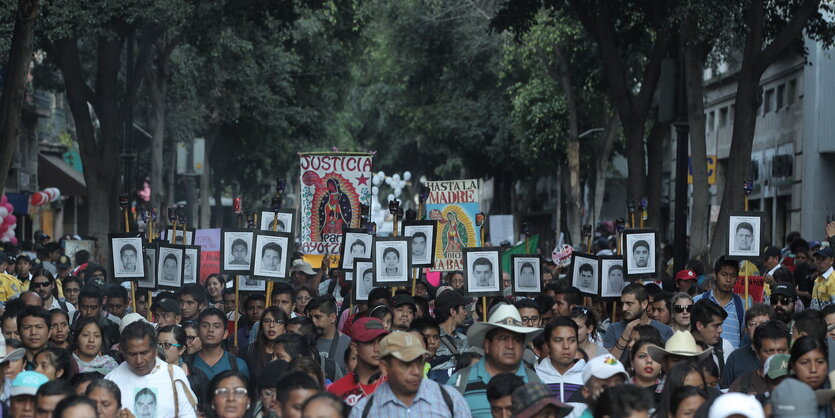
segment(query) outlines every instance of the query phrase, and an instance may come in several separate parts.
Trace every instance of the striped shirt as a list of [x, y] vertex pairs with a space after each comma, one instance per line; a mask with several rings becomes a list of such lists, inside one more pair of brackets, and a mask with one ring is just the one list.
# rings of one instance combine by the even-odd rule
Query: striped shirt
[[[369, 400], [372, 404], [369, 410], [368, 417], [419, 417], [424, 418], [439, 417], [453, 418], [448, 406], [442, 395], [440, 384], [424, 378], [410, 406], [402, 402], [393, 392], [388, 382], [382, 383], [371, 396], [364, 398], [355, 405], [351, 411], [350, 418], [361, 418]], [[462, 395], [455, 388], [445, 385], [444, 389], [452, 401], [454, 412], [454, 418], [471, 418], [470, 410]]]

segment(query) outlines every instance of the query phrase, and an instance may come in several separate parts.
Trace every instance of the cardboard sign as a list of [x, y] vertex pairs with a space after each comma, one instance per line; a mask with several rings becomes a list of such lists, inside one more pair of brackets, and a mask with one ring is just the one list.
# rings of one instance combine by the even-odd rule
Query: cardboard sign
[[195, 233], [195, 245], [200, 247], [200, 258], [199, 279], [201, 284], [204, 283], [208, 276], [212, 274], [218, 274], [220, 271], [220, 257], [221, 235], [221, 228], [214, 229], [198, 229]]
[[[748, 293], [754, 303], [763, 303], [764, 287], [764, 278], [761, 276], [748, 276]], [[733, 292], [745, 300], [745, 278], [741, 275], [734, 285]]]

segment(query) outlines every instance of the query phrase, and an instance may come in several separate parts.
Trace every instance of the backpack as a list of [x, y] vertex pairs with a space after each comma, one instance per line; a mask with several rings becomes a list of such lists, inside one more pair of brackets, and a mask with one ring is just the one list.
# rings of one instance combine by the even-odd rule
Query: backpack
[[[445, 388], [444, 390], [444, 385], [438, 384], [439, 389], [441, 392], [444, 401], [450, 413], [450, 417], [454, 417], [456, 415], [454, 413], [455, 411], [453, 402], [449, 394]], [[374, 393], [373, 393], [368, 397], [368, 401], [363, 409], [361, 417], [366, 418], [368, 417], [373, 403]]]

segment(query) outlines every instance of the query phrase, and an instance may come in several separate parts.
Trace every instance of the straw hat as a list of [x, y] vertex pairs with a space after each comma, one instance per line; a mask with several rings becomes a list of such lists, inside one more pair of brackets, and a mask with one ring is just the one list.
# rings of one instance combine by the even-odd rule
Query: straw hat
[[650, 356], [657, 362], [663, 363], [664, 358], [668, 355], [673, 355], [687, 357], [696, 357], [701, 360], [713, 353], [713, 347], [703, 350], [697, 345], [695, 340], [690, 332], [684, 331], [676, 331], [672, 337], [670, 337], [663, 348], [651, 345], [647, 349]]
[[481, 322], [473, 324], [466, 333], [471, 346], [482, 347], [485, 335], [490, 331], [497, 328], [501, 328], [516, 333], [525, 335], [525, 342], [528, 343], [537, 337], [543, 330], [542, 328], [525, 327], [521, 320], [521, 317], [518, 310], [515, 306], [505, 303], [501, 303], [495, 307], [487, 322]]

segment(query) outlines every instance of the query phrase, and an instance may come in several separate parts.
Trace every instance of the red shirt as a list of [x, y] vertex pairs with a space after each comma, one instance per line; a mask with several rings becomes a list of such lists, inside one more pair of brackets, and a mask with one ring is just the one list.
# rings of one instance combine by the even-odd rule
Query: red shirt
[[373, 393], [387, 378], [383, 376], [372, 383], [368, 385], [360, 385], [357, 381], [355, 374], [351, 372], [330, 385], [327, 389], [327, 391], [345, 400], [347, 404], [353, 407], [362, 399]]

